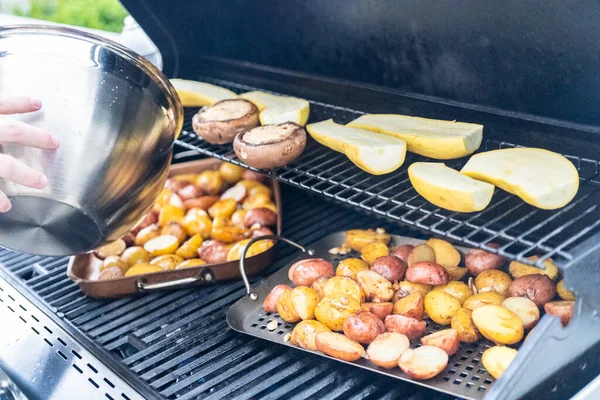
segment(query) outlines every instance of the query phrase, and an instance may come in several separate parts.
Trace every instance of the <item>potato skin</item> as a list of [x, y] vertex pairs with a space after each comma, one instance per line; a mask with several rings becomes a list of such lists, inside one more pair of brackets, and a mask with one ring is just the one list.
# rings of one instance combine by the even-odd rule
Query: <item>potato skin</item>
[[472, 311], [465, 308], [461, 308], [452, 318], [451, 323], [451, 327], [457, 331], [459, 337], [459, 341], [465, 343], [473, 343], [478, 341], [481, 337], [474, 324], [472, 320]]
[[416, 339], [424, 335], [426, 330], [426, 322], [424, 321], [411, 318], [400, 315], [390, 315], [385, 318], [385, 327], [388, 332], [393, 332], [400, 333], [406, 335], [410, 339]]
[[190, 210], [195, 208], [200, 209], [206, 211], [219, 200], [218, 196], [209, 195], [203, 196], [197, 198], [186, 200], [183, 203], [185, 209]]
[[519, 342], [523, 338], [524, 332], [524, 328], [522, 323], [518, 316], [511, 311], [503, 307], [495, 305], [484, 305], [475, 309], [472, 313], [473, 322], [481, 334], [488, 339], [498, 344], [514, 344]]
[[428, 335], [421, 338], [421, 343], [424, 345], [428, 345], [437, 347], [443, 350], [450, 356], [451, 356], [457, 352], [459, 345], [459, 335], [457, 330], [453, 329], [444, 329], [446, 330], [441, 330]]
[[505, 298], [501, 295], [495, 292], [483, 292], [469, 297], [463, 304], [463, 307], [472, 311], [479, 307], [483, 305], [491, 304], [500, 306]]
[[259, 207], [248, 210], [244, 218], [244, 225], [248, 228], [257, 224], [261, 226], [275, 226], [277, 223], [277, 214], [270, 209], [266, 208]]
[[425, 244], [421, 244], [414, 247], [411, 251], [409, 255], [407, 263], [409, 267], [414, 264], [420, 262], [435, 262], [435, 254], [432, 248]]
[[372, 229], [364, 230], [356, 229], [354, 230], [349, 230], [345, 232], [346, 235], [345, 244], [349, 246], [353, 251], [361, 252], [363, 247], [370, 243], [381, 242], [387, 245], [390, 241], [391, 237], [388, 233]]
[[409, 378], [417, 380], [426, 380], [434, 377], [444, 370], [448, 362], [448, 356], [445, 351], [437, 347], [424, 345], [416, 349], [409, 349], [403, 353], [399, 360], [399, 366], [403, 372], [407, 374]]
[[484, 367], [495, 379], [499, 379], [503, 373], [517, 355], [517, 350], [503, 346], [493, 346], [484, 351], [481, 360]]
[[364, 352], [364, 348], [358, 343], [341, 334], [333, 332], [320, 332], [316, 334], [315, 344], [318, 350], [323, 353], [332, 357], [346, 361], [356, 361], [361, 358]]
[[312, 288], [317, 292], [321, 299], [326, 296], [325, 295], [325, 290], [324, 292], [325, 283], [331, 278], [325, 277], [320, 277], [314, 281], [311, 286], [311, 288]]
[[467, 268], [458, 266], [447, 266], [443, 267], [445, 268], [449, 275], [451, 281], [459, 281], [469, 272]]
[[376, 258], [371, 265], [371, 270], [378, 273], [387, 279], [391, 282], [397, 282], [403, 279], [407, 269], [407, 266], [405, 262], [398, 258], [390, 255]]
[[284, 288], [277, 301], [277, 311], [281, 318], [285, 321], [289, 323], [294, 323], [300, 321], [301, 319], [295, 309], [292, 299], [292, 289], [286, 289]]
[[376, 303], [372, 302], [362, 303], [361, 307], [363, 311], [367, 311], [372, 313], [378, 317], [383, 321], [386, 317], [392, 313], [393, 307], [393, 303], [389, 302], [384, 302]]
[[461, 307], [460, 303], [457, 298], [443, 291], [431, 291], [425, 296], [424, 301], [425, 313], [435, 322], [441, 325], [449, 325], [453, 316]]
[[569, 291], [564, 285], [564, 280], [560, 280], [557, 285], [556, 288], [558, 294], [561, 298], [562, 299], [568, 301], [573, 301], [575, 300], [575, 296], [573, 292]]
[[318, 294], [314, 289], [304, 286], [300, 286], [293, 289], [291, 295], [291, 299], [294, 309], [298, 315], [302, 320], [314, 319], [315, 315], [315, 309], [320, 300], [320, 296]]
[[317, 333], [322, 332], [331, 332], [331, 330], [320, 322], [313, 320], [302, 320], [294, 328], [291, 335], [291, 342], [295, 345], [308, 350], [317, 351], [316, 343], [315, 342]]
[[378, 366], [389, 369], [394, 368], [398, 366], [398, 362], [402, 354], [410, 348], [410, 343], [407, 336], [399, 333], [391, 332], [385, 332], [380, 335], [371, 343], [367, 349], [367, 354], [371, 362]]
[[556, 288], [551, 280], [547, 275], [535, 274], [533, 275], [526, 275], [515, 279], [511, 284], [509, 288], [509, 293], [511, 297], [526, 297], [531, 300], [539, 307], [552, 300], [556, 295]]
[[[551, 259], [547, 259], [543, 262], [545, 269], [539, 268], [515, 261], [512, 261], [509, 265], [509, 272], [513, 278], [518, 278], [526, 275], [537, 274], [547, 275], [554, 282], [558, 277], [558, 268]], [[528, 260], [532, 261], [536, 261], [540, 258], [536, 256], [527, 257]]]
[[524, 329], [531, 329], [536, 325], [540, 318], [540, 313], [538, 307], [530, 299], [523, 297], [509, 297], [502, 302], [502, 306], [508, 309], [517, 315], [524, 325]]
[[[488, 270], [497, 270], [502, 268], [506, 260], [504, 257], [486, 251], [481, 249], [471, 249], [465, 256], [465, 265], [466, 267], [472, 275], [477, 276], [482, 272]], [[494, 248], [499, 248], [500, 245], [493, 243], [487, 243], [487, 246]]]
[[394, 295], [391, 282], [386, 279], [375, 271], [367, 270], [369, 271], [361, 271], [357, 273], [357, 280], [367, 298], [373, 301], [377, 301], [388, 302]]
[[469, 286], [463, 282], [457, 281], [451, 281], [447, 283], [449, 284], [434, 287], [432, 290], [442, 291], [447, 293], [457, 298], [461, 305], [470, 297], [474, 294], [473, 293]]
[[369, 312], [359, 312], [359, 313], [351, 315], [344, 320], [343, 327], [343, 332], [350, 339], [363, 344], [369, 344], [375, 340], [375, 338], [386, 331], [384, 323], [375, 315]]
[[553, 315], [559, 317], [563, 326], [567, 326], [571, 319], [573, 314], [575, 305], [575, 301], [555, 301], [544, 304], [544, 309], [547, 314]]
[[361, 303], [363, 303], [365, 299], [365, 295], [363, 291], [357, 282], [348, 277], [342, 276], [335, 276], [326, 280], [323, 286], [323, 291], [324, 297], [332, 295], [335, 293], [342, 293], [351, 296], [356, 299]]
[[313, 258], [301, 260], [293, 264], [290, 268], [288, 274], [289, 279], [297, 286], [306, 286], [310, 287], [315, 280], [321, 277], [334, 277], [335, 272], [332, 264], [321, 258]]
[[224, 243], [217, 240], [209, 240], [204, 242], [198, 250], [198, 257], [210, 264], [214, 264], [221, 263], [227, 261], [227, 255], [230, 247]]
[[475, 279], [475, 286], [479, 292], [494, 291], [505, 297], [508, 296], [508, 290], [512, 280], [509, 275], [502, 271], [498, 270], [487, 270], [481, 272]]
[[415, 292], [419, 292], [425, 295], [432, 290], [432, 286], [428, 285], [418, 284], [414, 283], [404, 280], [399, 283], [396, 290], [394, 294], [393, 301], [395, 302], [402, 298], [407, 296]]
[[424, 243], [433, 249], [435, 257], [435, 262], [445, 267], [453, 267], [458, 266], [461, 260], [461, 255], [452, 244], [444, 240], [439, 239], [435, 238], [431, 238]]
[[446, 285], [450, 280], [449, 275], [445, 268], [438, 264], [433, 262], [427, 262], [425, 261], [412, 264], [406, 271], [406, 278], [409, 282], [434, 286]]
[[360, 259], [356, 258], [348, 258], [339, 262], [339, 263], [336, 269], [336, 276], [346, 276], [352, 279], [356, 279], [356, 274], [361, 271], [365, 270], [369, 270], [369, 265], [364, 261]]
[[381, 242], [373, 242], [375, 243], [370, 243], [364, 246], [361, 251], [361, 258], [370, 265], [377, 259], [381, 257], [389, 255], [390, 251], [386, 244]]
[[123, 270], [117, 266], [112, 266], [114, 267], [109, 267], [105, 269], [104, 268], [97, 279], [101, 281], [106, 280], [110, 280], [122, 278], [124, 275]]
[[424, 313], [424, 298], [423, 294], [419, 292], [415, 292], [405, 297], [400, 299], [394, 304], [393, 309], [393, 314], [403, 315], [407, 317], [416, 319], [420, 320], [423, 319]]
[[346, 318], [355, 313], [361, 311], [361, 306], [359, 301], [348, 295], [340, 293], [336, 293], [330, 296], [325, 297], [319, 302], [315, 310], [315, 316], [317, 320], [322, 323], [333, 331], [343, 331], [343, 323]]
[[411, 252], [414, 248], [415, 246], [409, 244], [405, 244], [397, 247], [389, 254], [391, 255], [398, 258], [408, 265], [409, 257]]

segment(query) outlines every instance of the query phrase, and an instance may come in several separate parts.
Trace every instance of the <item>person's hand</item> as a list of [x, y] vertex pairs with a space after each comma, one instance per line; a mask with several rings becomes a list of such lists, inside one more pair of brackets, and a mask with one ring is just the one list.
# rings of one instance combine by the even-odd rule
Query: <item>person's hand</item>
[[[0, 117], [0, 145], [4, 143], [15, 143], [30, 147], [45, 149], [57, 149], [60, 141], [50, 133], [22, 122], [5, 117]], [[0, 154], [0, 178], [28, 187], [42, 189], [47, 185], [47, 179], [45, 175], [30, 168], [6, 154]], [[41, 101], [24, 96], [14, 96], [0, 95], [0, 114], [7, 115], [33, 112], [39, 110], [42, 106]], [[0, 212], [8, 212], [12, 205], [6, 195], [0, 191]]]

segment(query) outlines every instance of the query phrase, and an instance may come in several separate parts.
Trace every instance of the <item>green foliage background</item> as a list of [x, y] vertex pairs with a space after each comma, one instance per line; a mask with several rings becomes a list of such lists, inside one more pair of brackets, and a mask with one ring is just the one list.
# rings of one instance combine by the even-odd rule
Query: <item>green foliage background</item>
[[26, 11], [19, 9], [14, 10], [15, 15], [23, 16], [43, 20], [114, 32], [120, 32], [123, 27], [123, 22], [128, 13], [118, 0], [32, 0], [30, 10]]

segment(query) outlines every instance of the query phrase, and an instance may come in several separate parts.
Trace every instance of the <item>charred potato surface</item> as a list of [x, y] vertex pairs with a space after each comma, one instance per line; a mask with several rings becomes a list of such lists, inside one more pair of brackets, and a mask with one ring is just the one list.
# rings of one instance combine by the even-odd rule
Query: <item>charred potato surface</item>
[[509, 287], [512, 282], [512, 280], [509, 275], [502, 271], [498, 270], [487, 270], [480, 273], [475, 279], [475, 286], [479, 293], [490, 291], [496, 292], [504, 297], [508, 296]]
[[389, 249], [385, 243], [379, 242], [373, 242], [375, 243], [370, 243], [362, 247], [361, 253], [361, 257], [364, 261], [370, 265], [377, 259], [381, 257], [389, 255]]
[[374, 301], [388, 302], [394, 295], [391, 282], [386, 279], [375, 271], [369, 270], [367, 271], [360, 271], [357, 275], [357, 280], [367, 298]]
[[346, 276], [352, 279], [356, 279], [357, 273], [364, 270], [369, 270], [369, 265], [364, 261], [360, 259], [356, 258], [348, 258], [339, 262], [339, 263], [336, 269], [336, 276]]
[[343, 324], [346, 318], [355, 313], [361, 311], [361, 306], [359, 301], [348, 295], [340, 293], [335, 293], [328, 297], [324, 297], [318, 304], [315, 310], [315, 314], [316, 320], [322, 323], [333, 331], [343, 331]]
[[473, 343], [478, 341], [481, 337], [472, 320], [472, 311], [466, 308], [462, 308], [458, 310], [451, 320], [451, 327], [458, 332], [459, 341], [466, 343]]
[[418, 319], [419, 320], [423, 318], [424, 314], [424, 298], [423, 294], [419, 292], [416, 292], [398, 300], [393, 306], [393, 314], [397, 314], [412, 318]]
[[349, 295], [358, 300], [362, 303], [365, 301], [365, 295], [358, 283], [350, 278], [343, 276], [336, 276], [328, 279], [324, 284], [323, 291], [324, 296], [330, 296], [336, 293], [340, 293]]

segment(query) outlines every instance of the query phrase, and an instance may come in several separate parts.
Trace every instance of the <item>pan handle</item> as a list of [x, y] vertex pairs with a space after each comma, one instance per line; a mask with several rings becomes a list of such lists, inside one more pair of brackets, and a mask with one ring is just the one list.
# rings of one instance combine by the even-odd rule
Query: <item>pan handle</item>
[[208, 268], [202, 268], [196, 276], [170, 281], [154, 283], [147, 283], [144, 278], [139, 278], [136, 282], [137, 287], [138, 291], [142, 292], [146, 291], [157, 290], [189, 285], [196, 283], [210, 283], [214, 281], [214, 276], [213, 278], [212, 271]]
[[253, 292], [246, 274], [244, 265], [245, 259], [246, 254], [251, 245], [256, 242], [264, 240], [271, 240], [282, 241], [297, 248], [301, 250], [309, 255], [313, 255], [314, 251], [311, 249], [307, 249], [300, 245], [290, 240], [280, 236], [274, 235], [266, 235], [251, 239], [244, 248], [241, 253], [239, 265], [240, 269], [240, 273], [242, 277], [247, 293], [251, 300], [258, 301], [258, 295], [254, 292]]

